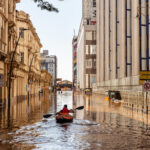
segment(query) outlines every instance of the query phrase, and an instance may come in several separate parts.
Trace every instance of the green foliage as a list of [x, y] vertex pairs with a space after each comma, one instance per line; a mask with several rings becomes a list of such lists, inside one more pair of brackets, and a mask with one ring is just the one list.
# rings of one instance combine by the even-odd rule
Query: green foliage
[[56, 8], [51, 4], [47, 1], [41, 0], [33, 0], [36, 4], [37, 2], [37, 6], [41, 8], [41, 10], [46, 10], [52, 12], [52, 11], [57, 12], [59, 12], [57, 8]]

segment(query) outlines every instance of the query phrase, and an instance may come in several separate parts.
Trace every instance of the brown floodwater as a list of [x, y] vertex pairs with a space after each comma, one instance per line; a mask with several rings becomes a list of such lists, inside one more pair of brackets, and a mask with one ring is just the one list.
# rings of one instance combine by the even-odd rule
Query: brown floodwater
[[[32, 98], [29, 103], [27, 100], [13, 102], [12, 106], [9, 112], [6, 108], [0, 109], [0, 150], [150, 150], [150, 121], [149, 115], [143, 114], [140, 112], [134, 111], [123, 107], [121, 103], [113, 103], [105, 100], [105, 96], [96, 94], [90, 95], [85, 95], [81, 93], [73, 93], [68, 91], [61, 94], [57, 93], [57, 94], [46, 95], [45, 97], [38, 98]], [[68, 104], [69, 109], [84, 105], [84, 110], [76, 110], [73, 123], [58, 124], [55, 120], [55, 116], [47, 118], [43, 118], [43, 114], [50, 113], [54, 113], [58, 111], [62, 108], [64, 104]]]

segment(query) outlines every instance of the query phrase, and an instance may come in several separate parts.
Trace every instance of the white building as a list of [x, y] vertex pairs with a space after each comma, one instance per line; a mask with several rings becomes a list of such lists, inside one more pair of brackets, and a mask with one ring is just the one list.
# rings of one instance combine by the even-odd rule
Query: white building
[[80, 26], [78, 34], [77, 49], [77, 71], [78, 69], [77, 76], [77, 87], [80, 89], [88, 88], [92, 88], [92, 84], [96, 82], [96, 0], [83, 0], [82, 3], [83, 7], [82, 5], [82, 17]]
[[41, 69], [45, 69], [52, 75], [53, 79], [53, 86], [57, 85], [56, 84], [57, 74], [57, 57], [54, 55], [52, 55], [48, 56], [48, 50], [43, 50], [43, 53], [41, 53], [42, 62], [41, 63]]
[[[97, 0], [97, 82], [94, 87], [95, 91], [99, 92], [104, 93], [105, 90], [120, 90], [123, 95], [127, 95], [128, 98], [129, 95], [136, 96], [142, 96], [142, 85], [145, 79], [150, 79], [150, 48], [149, 50], [150, 44], [150, 23], [149, 25], [150, 19], [150, 2], [147, 0]], [[145, 75], [141, 77], [141, 74], [145, 71]]]

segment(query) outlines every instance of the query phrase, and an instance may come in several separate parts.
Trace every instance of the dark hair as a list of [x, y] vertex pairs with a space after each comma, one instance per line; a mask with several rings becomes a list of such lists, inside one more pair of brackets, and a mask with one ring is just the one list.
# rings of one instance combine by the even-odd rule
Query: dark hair
[[67, 108], [67, 105], [65, 103], [64, 107]]

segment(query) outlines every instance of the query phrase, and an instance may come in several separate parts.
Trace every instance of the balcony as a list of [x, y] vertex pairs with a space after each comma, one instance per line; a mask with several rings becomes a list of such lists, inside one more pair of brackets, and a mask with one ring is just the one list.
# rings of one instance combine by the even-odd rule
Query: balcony
[[14, 58], [13, 56], [13, 52], [12, 50], [9, 54], [8, 61], [8, 63], [11, 63], [12, 57], [13, 57], [13, 62], [12, 62], [14, 66], [15, 67], [19, 65], [20, 63], [20, 55], [17, 53], [15, 53]]

